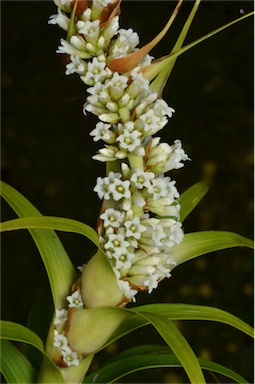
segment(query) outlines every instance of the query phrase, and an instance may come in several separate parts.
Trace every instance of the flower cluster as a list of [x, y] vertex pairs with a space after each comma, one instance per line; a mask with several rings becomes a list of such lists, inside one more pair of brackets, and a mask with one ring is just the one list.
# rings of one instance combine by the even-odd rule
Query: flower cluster
[[[54, 339], [53, 346], [57, 348], [60, 353], [60, 358], [66, 366], [71, 366], [73, 365], [78, 366], [82, 356], [73, 351], [68, 344], [68, 340], [66, 334], [66, 324], [68, 316], [68, 312], [66, 309], [56, 310], [54, 322]], [[67, 296], [68, 306], [70, 308], [78, 307], [77, 308], [83, 307], [82, 299], [79, 290], [76, 290], [71, 296]]]
[[183, 162], [189, 158], [182, 148], [181, 140], [176, 139], [172, 145], [161, 143], [159, 137], [154, 137], [168, 122], [175, 111], [159, 95], [150, 88], [150, 83], [143, 72], [151, 63], [153, 58], [147, 54], [142, 55], [139, 64], [135, 63], [129, 71], [114, 71], [111, 64], [120, 58], [130, 60], [132, 55], [138, 52], [139, 35], [131, 29], [119, 29], [119, 12], [120, 0], [97, 0], [89, 1], [53, 0], [58, 7], [58, 13], [50, 18], [49, 23], [58, 25], [69, 33], [67, 40], [62, 39], [57, 52], [70, 55], [70, 61], [66, 66], [66, 75], [77, 73], [87, 86], [88, 95], [83, 111], [92, 113], [98, 117], [99, 121], [90, 133], [94, 141], [101, 141], [105, 144], [93, 158], [108, 164], [108, 173], [106, 177], [98, 177], [94, 190], [103, 201], [98, 230], [101, 245], [115, 273], [119, 287], [127, 299], [133, 300], [138, 290], [146, 290], [150, 293], [164, 277], [170, 277], [170, 272], [175, 263], [171, 256], [171, 247], [181, 242], [183, 238], [182, 226], [179, 220], [179, 194], [173, 180], [164, 173], [183, 167]]

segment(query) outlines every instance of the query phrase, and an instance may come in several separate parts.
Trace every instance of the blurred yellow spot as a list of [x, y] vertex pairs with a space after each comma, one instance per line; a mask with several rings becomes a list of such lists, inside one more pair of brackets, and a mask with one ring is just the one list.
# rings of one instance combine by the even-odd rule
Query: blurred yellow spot
[[227, 348], [226, 346], [228, 352], [235, 353], [237, 352], [238, 348], [237, 344], [233, 343], [235, 342], [231, 342], [227, 344]]
[[205, 348], [201, 348], [203, 349], [200, 349], [199, 353], [199, 357], [200, 357], [206, 360], [212, 360], [212, 355], [209, 349]]
[[209, 284], [205, 283], [201, 285], [198, 288], [198, 294], [203, 297], [206, 298], [210, 298], [213, 294], [213, 290], [212, 288]]

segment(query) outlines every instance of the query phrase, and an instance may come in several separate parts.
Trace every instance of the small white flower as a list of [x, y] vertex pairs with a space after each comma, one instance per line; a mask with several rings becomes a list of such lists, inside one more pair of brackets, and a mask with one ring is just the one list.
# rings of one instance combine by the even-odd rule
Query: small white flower
[[124, 224], [124, 225], [126, 229], [126, 237], [133, 237], [137, 239], [138, 240], [140, 239], [141, 235], [142, 232], [146, 231], [146, 227], [141, 224], [140, 221], [139, 217], [135, 217], [133, 220], [127, 221]]
[[143, 171], [140, 169], [136, 169], [133, 173], [130, 179], [131, 182], [135, 184], [135, 186], [139, 189], [143, 189], [144, 187], [149, 188], [151, 185], [151, 180], [153, 180], [155, 176], [155, 174], [151, 172], [147, 172]]
[[134, 29], [130, 28], [128, 30], [124, 29], [122, 29], [118, 30], [119, 38], [119, 40], [121, 44], [126, 46], [125, 49], [127, 53], [128, 53], [134, 50], [134, 49], [139, 43], [139, 37], [137, 33], [132, 30]]
[[71, 62], [66, 65], [66, 69], [65, 74], [68, 75], [75, 73], [77, 73], [80, 75], [81, 75], [86, 72], [86, 65], [87, 65], [84, 61], [80, 59], [78, 55], [71, 55], [70, 58]]
[[172, 116], [175, 111], [172, 107], [169, 107], [167, 103], [162, 99], [157, 99], [154, 105], [153, 109], [159, 117], [168, 116], [170, 119]]
[[123, 233], [119, 233], [117, 234], [111, 234], [107, 237], [109, 238], [107, 243], [104, 246], [104, 248], [108, 250], [109, 249], [116, 250], [114, 249], [118, 248], [122, 251], [120, 252], [125, 252], [125, 250], [129, 245], [129, 243], [125, 240], [125, 236]]
[[131, 267], [131, 263], [132, 261], [135, 257], [134, 253], [130, 253], [127, 248], [126, 248], [120, 247], [122, 248], [116, 248], [112, 254], [112, 256], [116, 261], [116, 267], [118, 270], [123, 268], [124, 269], [128, 269]]
[[75, 307], [83, 307], [83, 303], [81, 295], [79, 290], [76, 290], [71, 296], [67, 296], [66, 298], [69, 303], [68, 305], [70, 308]]
[[62, 347], [67, 346], [68, 346], [68, 344], [67, 337], [65, 335], [61, 334], [58, 333], [56, 329], [54, 329], [54, 339], [53, 346], [58, 347], [56, 348], [62, 349]]
[[99, 20], [89, 21], [90, 20], [85, 21], [79, 20], [76, 24], [79, 34], [83, 34], [87, 42], [92, 43], [92, 44], [96, 42], [98, 40], [100, 31], [100, 27], [99, 26], [100, 22]]
[[148, 288], [148, 292], [149, 294], [153, 291], [152, 290], [157, 288], [158, 284], [158, 278], [159, 278], [157, 274], [153, 274], [149, 276], [148, 277], [144, 282], [144, 286], [147, 286]]
[[62, 13], [60, 8], [58, 8], [58, 14], [53, 14], [55, 15], [50, 16], [48, 23], [49, 24], [57, 25], [64, 30], [67, 31], [70, 23], [70, 20], [63, 12]]
[[54, 321], [54, 325], [60, 325], [60, 326], [64, 325], [67, 319], [67, 317], [68, 311], [64, 309], [60, 309], [62, 310], [56, 310], [55, 318]]
[[129, 152], [133, 152], [137, 147], [141, 146], [141, 141], [140, 136], [141, 138], [141, 132], [134, 130], [135, 131], [131, 132], [126, 131], [122, 134], [117, 137], [116, 141], [119, 142], [119, 145], [121, 149], [126, 150]]
[[94, 57], [92, 61], [93, 62], [88, 62], [87, 70], [86, 75], [81, 77], [81, 79], [85, 84], [94, 86], [93, 85], [99, 82], [103, 82], [106, 78], [108, 76], [110, 76], [111, 72], [109, 68], [104, 68], [107, 66], [106, 65], [105, 61], [100, 61], [98, 58]]
[[[154, 109], [149, 109], [147, 112], [139, 117], [143, 122], [144, 124], [144, 130], [145, 132], [149, 132], [151, 134], [155, 133], [158, 131], [159, 123], [161, 119], [157, 116], [153, 110]], [[154, 133], [151, 133], [152, 132]]]
[[69, 346], [66, 346], [62, 348], [61, 351], [63, 359], [63, 360], [67, 365], [68, 366], [73, 366], [71, 365], [77, 366], [79, 365], [80, 357], [77, 353], [72, 350]]
[[114, 179], [112, 183], [109, 186], [109, 192], [111, 193], [114, 200], [117, 201], [121, 200], [123, 198], [129, 198], [131, 195], [131, 193], [129, 189], [130, 185], [130, 181], [128, 180], [122, 181], [118, 179]]
[[116, 138], [115, 134], [110, 130], [111, 126], [112, 125], [101, 122], [99, 122], [98, 124], [97, 122], [95, 129], [90, 132], [90, 135], [95, 137], [92, 139], [95, 141], [102, 140], [108, 143], [112, 143], [115, 142], [115, 138]]
[[156, 200], [161, 197], [166, 197], [168, 194], [167, 184], [165, 180], [163, 179], [157, 178], [151, 181], [151, 186], [148, 188], [148, 192], [153, 195], [151, 199]]
[[124, 213], [116, 210], [112, 208], [108, 208], [110, 209], [106, 209], [104, 213], [100, 215], [100, 217], [104, 222], [104, 227], [111, 227], [118, 228], [122, 225], [124, 217]]
[[120, 289], [127, 298], [131, 298], [134, 303], [135, 301], [135, 295], [139, 292], [136, 290], [132, 289], [128, 281], [118, 280], [118, 285]]

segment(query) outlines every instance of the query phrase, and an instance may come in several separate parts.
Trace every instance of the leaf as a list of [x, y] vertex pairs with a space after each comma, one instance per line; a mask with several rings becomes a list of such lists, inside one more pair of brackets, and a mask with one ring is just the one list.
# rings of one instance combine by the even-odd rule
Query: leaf
[[162, 337], [174, 353], [179, 360], [187, 375], [192, 383], [205, 383], [204, 375], [203, 374], [199, 363], [193, 351], [188, 343], [184, 337], [175, 325], [166, 317], [153, 313], [144, 312], [140, 312], [140, 315], [150, 322], [157, 331]]
[[185, 234], [183, 241], [179, 244], [171, 247], [171, 255], [173, 259], [176, 263], [176, 266], [187, 261], [199, 256], [215, 251], [233, 247], [247, 247], [253, 249], [254, 244], [252, 240], [237, 234], [231, 232], [223, 231], [201, 231]]
[[134, 312], [144, 312], [155, 313], [166, 317], [172, 320], [203, 320], [220, 322], [231, 326], [252, 337], [253, 337], [253, 328], [249, 325], [237, 317], [227, 312], [217, 308], [206, 306], [201, 306], [185, 304], [153, 304], [149, 305], [145, 305], [132, 308], [133, 315], [123, 321], [123, 322], [113, 334], [104, 347], [135, 330], [150, 323]]
[[192, 186], [183, 193], [181, 194], [180, 199], [180, 204], [181, 208], [180, 213], [180, 220], [182, 223], [185, 219], [191, 212], [196, 206], [207, 192], [209, 188], [206, 183], [202, 182], [198, 182]]
[[[52, 293], [55, 308], [59, 309], [64, 306], [66, 296], [70, 293], [70, 289], [76, 278], [76, 272], [62, 244], [54, 231], [50, 230], [31, 230], [29, 232], [33, 238], [43, 260], [48, 276]], [[40, 216], [40, 212], [23, 196], [16, 190], [5, 183], [1, 181], [1, 195], [16, 213], [19, 217], [36, 216]]]
[[[141, 370], [155, 368], [166, 367], [170, 368], [177, 367], [181, 367], [181, 364], [175, 355], [167, 353], [161, 354], [140, 354], [118, 359], [114, 362], [107, 364], [88, 375], [82, 383], [113, 383], [130, 374]], [[218, 373], [239, 383], [248, 383], [246, 380], [236, 373], [229, 369], [219, 364], [199, 358], [197, 358], [203, 370], [204, 369]]]
[[32, 365], [21, 352], [18, 348], [13, 345], [10, 341], [6, 340], [1, 340], [1, 372], [8, 383], [15, 383], [19, 384], [24, 383], [35, 383], [36, 381], [37, 375]]
[[97, 247], [100, 247], [98, 235], [94, 229], [87, 225], [83, 223], [73, 219], [57, 217], [45, 216], [41, 216], [37, 217], [27, 217], [19, 219], [15, 219], [11, 220], [1, 223], [0, 228], [0, 232], [22, 229], [49, 229], [75, 233], [80, 234], [91, 240]]
[[13, 322], [5, 321], [1, 321], [1, 332], [0, 337], [4, 340], [9, 340], [27, 343], [31, 345], [40, 351], [44, 355], [44, 359], [47, 363], [47, 366], [51, 374], [51, 378], [54, 378], [54, 382], [59, 383], [63, 383], [63, 378], [58, 368], [57, 367], [44, 351], [44, 346], [42, 340], [33, 332], [27, 328], [22, 325]]

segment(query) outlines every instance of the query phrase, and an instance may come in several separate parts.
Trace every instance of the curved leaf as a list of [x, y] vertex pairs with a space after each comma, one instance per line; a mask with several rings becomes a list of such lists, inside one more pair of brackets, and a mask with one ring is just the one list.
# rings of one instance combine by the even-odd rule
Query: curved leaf
[[207, 192], [209, 188], [206, 183], [202, 182], [198, 182], [192, 186], [183, 193], [181, 194], [180, 199], [180, 204], [181, 208], [180, 213], [180, 220], [182, 223], [185, 219], [191, 212], [196, 206]]
[[24, 383], [35, 383], [36, 381], [37, 375], [32, 365], [21, 352], [18, 348], [13, 345], [10, 341], [6, 340], [1, 340], [1, 372], [8, 383], [15, 383], [19, 384]]
[[253, 241], [240, 235], [231, 232], [219, 231], [199, 231], [201, 232], [196, 232], [185, 234], [183, 240], [180, 244], [176, 245], [171, 248], [171, 254], [173, 259], [176, 263], [176, 266], [187, 261], [199, 256], [215, 251], [233, 247], [247, 247], [253, 249], [254, 245]]
[[[55, 232], [51, 230], [36, 230], [30, 229], [30, 233], [39, 251], [45, 266], [48, 276], [52, 293], [54, 304], [56, 309], [63, 308], [65, 301], [65, 297], [70, 293], [70, 289], [76, 278], [76, 272], [63, 246]], [[1, 195], [16, 213], [20, 217], [40, 216], [40, 212], [21, 194], [13, 188], [1, 181]]]
[[21, 342], [26, 343], [31, 345], [37, 349], [42, 353], [47, 364], [48, 369], [51, 374], [51, 378], [57, 383], [63, 383], [63, 378], [58, 368], [48, 356], [44, 351], [44, 346], [42, 340], [33, 332], [27, 328], [22, 325], [15, 323], [7, 321], [1, 321], [1, 332], [0, 337], [4, 340], [9, 340]]
[[205, 383], [204, 375], [203, 374], [199, 363], [193, 351], [188, 343], [177, 327], [173, 323], [173, 322], [166, 317], [154, 313], [142, 312], [141, 311], [140, 315], [150, 322], [153, 326], [166, 342], [174, 353], [180, 362], [191, 382], [192, 383]]
[[87, 225], [83, 223], [73, 219], [57, 217], [45, 216], [40, 216], [38, 217], [28, 217], [6, 221], [1, 223], [0, 228], [0, 232], [22, 229], [49, 229], [75, 233], [83, 235], [89, 239], [98, 247], [100, 246], [99, 241], [98, 235], [94, 229]]
[[[168, 354], [145, 354], [135, 355], [119, 359], [117, 361], [107, 364], [88, 375], [82, 383], [112, 383], [130, 374], [141, 370], [155, 368], [166, 367], [170, 368], [177, 367], [181, 367], [181, 364], [175, 355], [167, 353]], [[248, 383], [245, 379], [233, 371], [219, 364], [199, 358], [197, 358], [203, 370], [204, 369], [218, 373], [239, 383]]]
[[201, 306], [186, 304], [151, 304], [149, 305], [145, 305], [132, 308], [134, 315], [124, 320], [108, 341], [107, 345], [129, 333], [139, 328], [149, 324], [149, 322], [134, 312], [145, 312], [158, 314], [166, 317], [172, 320], [203, 320], [220, 322], [231, 326], [243, 332], [249, 336], [253, 337], [254, 333], [252, 327], [237, 317], [225, 311], [213, 307]]

